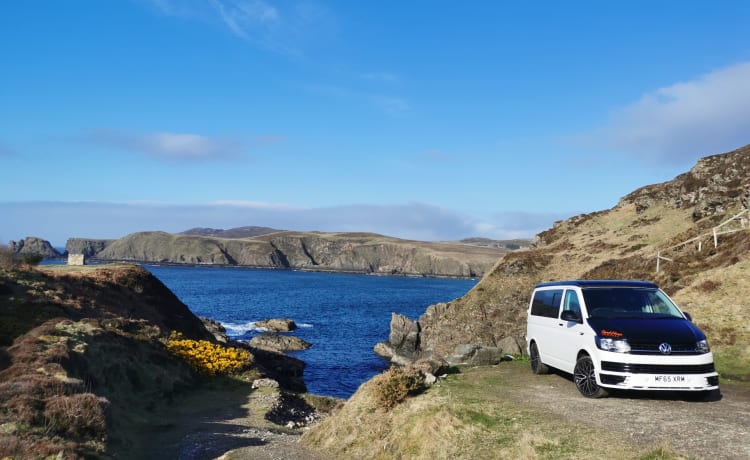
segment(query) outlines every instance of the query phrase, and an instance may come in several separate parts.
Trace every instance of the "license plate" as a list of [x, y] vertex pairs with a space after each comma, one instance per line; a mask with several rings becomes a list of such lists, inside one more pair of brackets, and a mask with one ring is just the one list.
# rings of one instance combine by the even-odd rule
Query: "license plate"
[[683, 375], [657, 375], [653, 377], [656, 384], [677, 384], [684, 383], [688, 381], [687, 377]]

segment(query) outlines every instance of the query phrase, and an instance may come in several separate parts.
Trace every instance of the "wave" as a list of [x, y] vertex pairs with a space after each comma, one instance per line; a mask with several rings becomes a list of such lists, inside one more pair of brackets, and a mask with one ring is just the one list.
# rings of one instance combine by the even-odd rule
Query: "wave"
[[251, 322], [238, 323], [228, 322], [221, 322], [222, 325], [226, 330], [227, 335], [231, 337], [238, 337], [243, 335], [249, 332], [265, 332], [269, 329], [262, 327], [257, 327], [255, 322], [251, 321]]
[[[234, 338], [239, 337], [247, 333], [254, 332], [266, 332], [269, 330], [264, 327], [258, 327], [254, 321], [244, 322], [239, 323], [235, 322], [222, 322], [221, 324], [226, 330], [227, 335]], [[312, 328], [315, 326], [310, 323], [300, 323], [296, 325], [300, 328]]]

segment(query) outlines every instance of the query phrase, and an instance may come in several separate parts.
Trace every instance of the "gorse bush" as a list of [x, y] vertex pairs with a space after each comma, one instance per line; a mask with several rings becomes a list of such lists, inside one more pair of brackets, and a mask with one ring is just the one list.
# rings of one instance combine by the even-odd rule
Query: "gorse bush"
[[387, 411], [391, 409], [403, 401], [408, 397], [422, 392], [426, 387], [423, 376], [415, 369], [411, 368], [396, 368], [394, 367], [376, 377], [373, 381], [375, 386], [374, 392], [374, 396], [377, 407]]
[[166, 348], [172, 354], [184, 360], [197, 371], [210, 376], [235, 373], [252, 364], [253, 358], [252, 354], [248, 351], [233, 347], [228, 347], [212, 343], [206, 340], [193, 340], [184, 338], [180, 332], [173, 332], [166, 343]]

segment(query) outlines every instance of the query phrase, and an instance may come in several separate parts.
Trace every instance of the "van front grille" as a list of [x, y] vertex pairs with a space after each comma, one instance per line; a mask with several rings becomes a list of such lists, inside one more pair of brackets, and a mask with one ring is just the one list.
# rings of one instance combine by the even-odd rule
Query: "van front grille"
[[[628, 340], [631, 347], [630, 354], [661, 354], [659, 347], [662, 342], [656, 342], [636, 341]], [[671, 349], [671, 354], [702, 354], [705, 352], [700, 352], [696, 350], [694, 342], [682, 343], [670, 343]]]

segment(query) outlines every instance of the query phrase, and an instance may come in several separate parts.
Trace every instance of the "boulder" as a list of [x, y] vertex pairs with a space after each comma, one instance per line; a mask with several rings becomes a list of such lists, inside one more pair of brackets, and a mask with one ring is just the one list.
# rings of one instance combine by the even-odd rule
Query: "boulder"
[[424, 375], [441, 375], [446, 373], [449, 371], [450, 365], [447, 361], [437, 356], [428, 356], [415, 361], [410, 365]]
[[456, 346], [455, 353], [447, 358], [447, 362], [452, 365], [478, 366], [499, 364], [502, 361], [506, 359], [502, 349], [495, 347], [491, 347], [472, 344], [461, 344]]
[[226, 329], [220, 322], [209, 319], [210, 318], [200, 317], [201, 320], [206, 328], [215, 338], [218, 342], [222, 343], [226, 343], [230, 340], [226, 334]]
[[297, 337], [284, 335], [273, 333], [263, 333], [251, 339], [250, 344], [253, 347], [273, 350], [284, 351], [294, 351], [303, 350], [309, 348], [311, 344]]
[[279, 388], [279, 383], [275, 380], [268, 378], [262, 378], [252, 381], [252, 389], [265, 388]]
[[524, 338], [512, 336], [509, 336], [504, 338], [497, 343], [497, 347], [505, 354], [512, 355], [520, 355], [525, 353], [526, 343]]
[[259, 328], [264, 328], [269, 331], [280, 332], [288, 332], [297, 329], [297, 325], [293, 320], [289, 319], [281, 318], [276, 319], [270, 319], [262, 321], [255, 322], [255, 326]]

